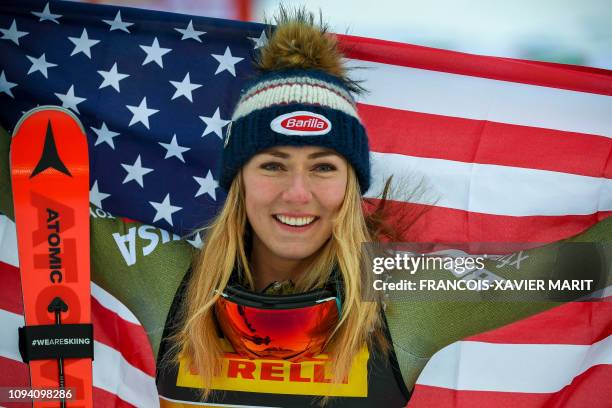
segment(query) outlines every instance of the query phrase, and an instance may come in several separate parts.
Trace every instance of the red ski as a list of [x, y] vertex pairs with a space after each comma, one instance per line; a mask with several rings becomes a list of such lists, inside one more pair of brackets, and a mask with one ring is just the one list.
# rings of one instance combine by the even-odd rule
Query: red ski
[[[90, 281], [89, 170], [87, 140], [82, 124], [70, 110], [54, 106], [43, 106], [27, 112], [16, 125], [12, 140], [10, 156], [13, 195], [25, 319], [26, 326], [19, 331], [20, 351], [24, 360], [29, 363], [32, 388], [58, 389], [54, 401], [34, 401], [34, 407], [92, 407], [92, 377], [93, 335], [91, 321]], [[74, 390], [76, 395], [62, 400], [61, 388]]]

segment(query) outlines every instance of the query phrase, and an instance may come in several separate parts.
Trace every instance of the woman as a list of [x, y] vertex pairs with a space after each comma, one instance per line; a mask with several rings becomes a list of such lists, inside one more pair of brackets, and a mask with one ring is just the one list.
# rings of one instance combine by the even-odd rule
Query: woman
[[[341, 383], [350, 373], [353, 361], [364, 348], [379, 354], [378, 368], [396, 385], [381, 388], [378, 396], [370, 395], [368, 404], [390, 402], [398, 406], [405, 405], [408, 396], [402, 381], [395, 380], [399, 373], [389, 361], [389, 340], [384, 329], [380, 303], [363, 301], [365, 288], [360, 265], [362, 243], [374, 241], [362, 212], [362, 193], [369, 188], [370, 172], [368, 141], [351, 93], [359, 89], [346, 75], [334, 39], [313, 23], [313, 16], [300, 12], [293, 18], [283, 12], [278, 26], [259, 56], [258, 67], [261, 73], [244, 90], [235, 110], [225, 142], [221, 185], [229, 192], [223, 209], [206, 233], [206, 244], [193, 266], [187, 289], [180, 330], [174, 335], [176, 358], [188, 360], [202, 378], [204, 399], [208, 398], [215, 374], [223, 370], [222, 356], [229, 343], [243, 357], [282, 358], [296, 362], [319, 355], [325, 349], [331, 358], [325, 367], [332, 383]], [[281, 341], [273, 334], [271, 344], [259, 344], [251, 337], [244, 339], [245, 335], [233, 320], [231, 305], [226, 305], [227, 287], [236, 283], [251, 293], [275, 293], [269, 296], [307, 293], [327, 286], [335, 301], [333, 307], [317, 312], [315, 303], [297, 309], [289, 305], [279, 314], [271, 311], [272, 327], [300, 320], [296, 332], [314, 324], [304, 342], [294, 338]], [[267, 313], [264, 308], [251, 310], [239, 301], [234, 311], [251, 320], [253, 331], [273, 330], [255, 315]], [[301, 335], [281, 326], [285, 336]], [[308, 309], [313, 317], [301, 320]], [[314, 302], [324, 297], [314, 293]], [[291, 404], [305, 404], [304, 398]]]

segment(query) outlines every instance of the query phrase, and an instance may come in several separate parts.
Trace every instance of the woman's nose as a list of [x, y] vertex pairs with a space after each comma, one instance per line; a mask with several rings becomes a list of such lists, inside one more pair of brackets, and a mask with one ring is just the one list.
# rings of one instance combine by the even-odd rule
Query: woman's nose
[[310, 201], [312, 197], [312, 194], [310, 190], [308, 180], [306, 179], [306, 175], [300, 173], [292, 175], [288, 181], [288, 185], [283, 193], [283, 199], [289, 202], [300, 203], [306, 203]]

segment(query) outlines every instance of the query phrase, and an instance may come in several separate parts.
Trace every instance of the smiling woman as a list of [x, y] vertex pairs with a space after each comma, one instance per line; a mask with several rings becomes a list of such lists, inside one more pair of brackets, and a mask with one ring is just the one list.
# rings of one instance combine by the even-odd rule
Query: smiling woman
[[346, 160], [332, 150], [310, 146], [305, 147], [282, 147], [271, 149], [256, 155], [244, 166], [242, 172], [245, 188], [246, 211], [249, 223], [254, 232], [251, 263], [255, 280], [255, 290], [261, 290], [271, 282], [289, 279], [296, 283], [317, 256], [316, 252], [322, 247], [331, 235], [335, 218], [343, 202], [347, 183], [348, 165]]
[[[290, 15], [281, 10], [278, 26], [256, 61], [261, 74], [247, 84], [236, 107], [224, 143], [220, 185], [229, 192], [221, 213], [206, 230], [206, 242], [185, 282], [184, 305], [177, 304], [177, 331], [170, 336], [171, 353], [177, 371], [161, 371], [159, 386], [161, 395], [176, 395], [172, 384], [186, 382], [180, 373], [188, 367], [196, 374], [202, 400], [212, 402], [258, 402], [264, 405], [279, 405], [278, 394], [287, 395], [282, 406], [305, 406], [319, 399], [342, 406], [405, 405], [409, 397], [396, 363], [380, 302], [363, 302], [370, 290], [365, 270], [361, 269], [362, 243], [375, 240], [374, 229], [382, 224], [363, 214], [363, 194], [370, 185], [370, 166], [367, 134], [358, 114], [353, 94], [361, 89], [347, 77], [335, 39], [307, 13], [300, 11]], [[240, 370], [228, 358], [228, 354], [252, 360], [262, 380], [281, 381], [286, 373], [289, 386], [263, 392], [264, 382], [254, 388], [228, 378], [254, 378], [254, 372]], [[211, 392], [229, 389], [243, 393], [241, 398]], [[275, 371], [266, 364], [274, 359]]]

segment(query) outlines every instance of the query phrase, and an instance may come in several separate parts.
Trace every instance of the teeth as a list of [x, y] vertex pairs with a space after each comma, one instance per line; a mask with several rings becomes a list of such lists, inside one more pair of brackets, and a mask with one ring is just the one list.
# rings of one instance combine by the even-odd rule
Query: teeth
[[314, 221], [315, 217], [314, 216], [308, 217], [289, 217], [282, 215], [276, 215], [275, 217], [281, 222], [288, 225], [295, 226], [303, 226], [309, 224]]

